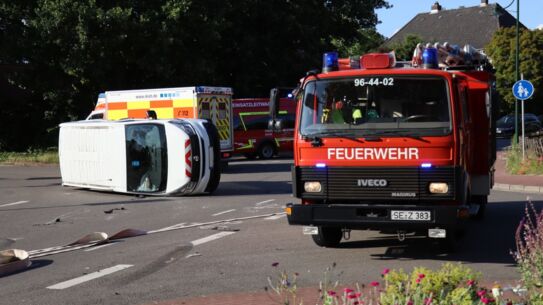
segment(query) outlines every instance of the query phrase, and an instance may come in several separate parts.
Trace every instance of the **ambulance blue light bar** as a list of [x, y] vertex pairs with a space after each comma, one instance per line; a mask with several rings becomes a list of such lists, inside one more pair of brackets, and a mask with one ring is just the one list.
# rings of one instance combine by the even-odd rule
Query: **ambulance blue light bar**
[[323, 64], [322, 73], [326, 73], [339, 70], [339, 66], [338, 53], [336, 52], [328, 52], [323, 54]]
[[432, 164], [430, 163], [422, 163], [420, 167], [423, 168], [431, 168], [432, 166]]

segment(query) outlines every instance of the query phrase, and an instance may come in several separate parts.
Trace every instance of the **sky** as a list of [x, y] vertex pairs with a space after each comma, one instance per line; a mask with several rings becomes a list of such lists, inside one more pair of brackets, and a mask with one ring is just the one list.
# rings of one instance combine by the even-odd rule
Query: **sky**
[[[437, 0], [388, 0], [389, 4], [394, 6], [389, 9], [381, 9], [377, 10], [378, 17], [381, 23], [377, 25], [377, 31], [389, 39], [392, 35], [419, 13], [430, 12], [431, 6]], [[516, 15], [516, 1], [520, 2], [520, 22], [530, 29], [534, 29], [539, 26], [543, 26], [543, 0], [503, 0], [496, 1], [488, 0], [489, 4], [497, 3], [504, 8], [514, 1], [515, 2], [506, 10], [515, 17]], [[443, 9], [454, 9], [463, 6], [467, 7], [478, 6], [481, 0], [438, 0]]]

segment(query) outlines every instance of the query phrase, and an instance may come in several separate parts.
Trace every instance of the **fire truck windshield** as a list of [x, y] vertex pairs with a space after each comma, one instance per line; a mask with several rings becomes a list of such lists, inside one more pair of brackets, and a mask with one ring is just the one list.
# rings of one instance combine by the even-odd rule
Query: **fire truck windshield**
[[309, 82], [305, 87], [300, 127], [300, 131], [303, 136], [357, 136], [378, 135], [395, 136], [404, 136], [409, 135], [418, 136], [445, 135], [450, 133], [451, 127], [449, 99], [447, 82], [444, 78], [408, 76], [382, 75], [378, 76], [366, 76], [358, 78], [322, 79]]

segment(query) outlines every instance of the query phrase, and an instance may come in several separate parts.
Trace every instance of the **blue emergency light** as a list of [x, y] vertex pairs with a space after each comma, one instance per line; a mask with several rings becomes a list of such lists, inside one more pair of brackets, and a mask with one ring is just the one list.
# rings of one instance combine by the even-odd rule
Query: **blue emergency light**
[[324, 163], [317, 163], [316, 166], [318, 168], [326, 168], [326, 164]]
[[428, 47], [424, 49], [422, 56], [422, 64], [423, 68], [431, 69], [439, 67], [438, 66], [438, 58], [437, 49], [432, 47]]
[[422, 163], [420, 167], [423, 168], [431, 168], [432, 166], [432, 164], [430, 163]]
[[339, 70], [338, 56], [338, 52], [328, 52], [323, 54], [323, 65], [322, 72], [325, 73]]

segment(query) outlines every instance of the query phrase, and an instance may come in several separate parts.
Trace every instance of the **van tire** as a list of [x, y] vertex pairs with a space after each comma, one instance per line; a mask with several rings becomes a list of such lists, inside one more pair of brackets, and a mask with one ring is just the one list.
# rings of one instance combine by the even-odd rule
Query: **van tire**
[[215, 125], [208, 121], [203, 124], [206, 129], [209, 139], [210, 147], [213, 151], [213, 167], [210, 173], [210, 179], [205, 189], [205, 192], [210, 194], [214, 192], [218, 187], [220, 181], [221, 173], [221, 166], [220, 141], [218, 131]]
[[318, 226], [318, 234], [312, 236], [313, 240], [318, 246], [325, 247], [335, 248], [339, 245], [342, 238], [343, 234], [341, 227], [336, 227]]
[[270, 142], [264, 142], [259, 146], [258, 153], [260, 159], [270, 159], [274, 156], [276, 151], [276, 147]]

